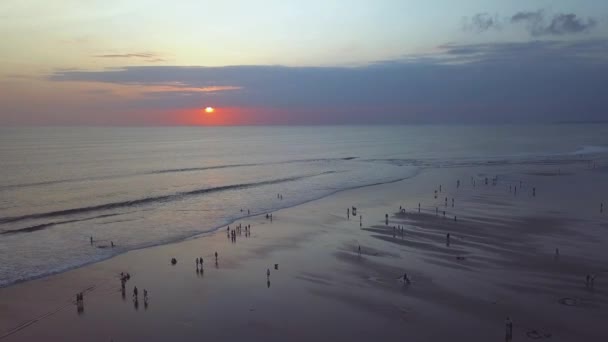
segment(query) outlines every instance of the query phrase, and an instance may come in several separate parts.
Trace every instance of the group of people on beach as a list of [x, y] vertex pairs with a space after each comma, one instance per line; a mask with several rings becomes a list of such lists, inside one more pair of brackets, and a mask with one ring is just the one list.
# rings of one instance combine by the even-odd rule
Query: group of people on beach
[[245, 233], [245, 237], [249, 237], [251, 233], [251, 225], [247, 225], [243, 226], [239, 223], [232, 231], [228, 225], [226, 230], [227, 234], [227, 237], [232, 241], [230, 242], [236, 243], [236, 239], [237, 235], [241, 236], [243, 232]]

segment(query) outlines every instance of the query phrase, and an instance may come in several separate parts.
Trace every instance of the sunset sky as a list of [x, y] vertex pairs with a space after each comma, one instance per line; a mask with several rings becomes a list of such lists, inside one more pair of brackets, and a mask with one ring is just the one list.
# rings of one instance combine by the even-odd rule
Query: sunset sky
[[[208, 1], [100, 0], [1, 0], [0, 5], [0, 125], [189, 125], [423, 123], [516, 122], [542, 122], [608, 119], [608, 1], [602, 0], [460, 0], [409, 1], [405, 0]], [[205, 107], [215, 107], [215, 111], [207, 113]]]

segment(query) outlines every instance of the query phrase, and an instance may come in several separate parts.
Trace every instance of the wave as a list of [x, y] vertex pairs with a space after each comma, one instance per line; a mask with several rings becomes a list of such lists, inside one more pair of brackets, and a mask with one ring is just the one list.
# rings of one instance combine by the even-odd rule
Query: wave
[[[337, 171], [327, 171], [325, 172], [309, 175], [289, 177], [258, 182], [237, 184], [206, 188], [166, 195], [149, 197], [134, 200], [114, 202], [91, 206], [75, 208], [41, 213], [0, 218], [0, 224], [13, 223], [26, 220], [50, 218], [64, 216], [68, 216], [98, 211], [104, 211], [123, 208], [145, 205], [150, 203], [167, 202], [182, 199], [188, 197], [201, 195], [211, 193], [231, 190], [242, 189], [295, 181], [333, 173]], [[4, 234], [11, 231], [4, 231]]]
[[100, 215], [92, 217], [81, 219], [77, 219], [61, 221], [53, 222], [46, 223], [12, 230], [7, 230], [0, 232], [1, 235], [11, 234], [24, 233], [28, 233], [41, 230], [46, 229], [53, 226], [70, 223], [81, 222], [96, 219], [115, 216], [122, 215], [118, 213], [113, 213], [115, 214], [110, 214]]
[[592, 145], [586, 145], [581, 147], [577, 150], [571, 153], [571, 154], [575, 155], [592, 154], [598, 154], [608, 152], [608, 146]]
[[276, 165], [297, 163], [314, 162], [337, 161], [341, 160], [346, 161], [357, 159], [359, 157], [345, 157], [341, 158], [327, 158], [301, 159], [264, 163], [255, 163], [233, 164], [195, 167], [168, 169], [156, 170], [132, 173], [125, 174], [90, 177], [86, 177], [67, 179], [54, 180], [16, 184], [0, 186], [0, 190], [6, 190], [18, 188], [37, 187], [42, 186], [81, 182], [92, 181], [115, 179], [138, 176], [173, 173], [189, 172], [193, 172], [220, 169], [247, 167], [270, 165]]

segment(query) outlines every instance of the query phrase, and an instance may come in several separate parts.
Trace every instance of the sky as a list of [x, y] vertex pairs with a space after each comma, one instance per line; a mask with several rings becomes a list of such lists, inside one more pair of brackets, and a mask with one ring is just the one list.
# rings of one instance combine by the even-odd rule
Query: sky
[[[231, 125], [469, 123], [503, 123], [608, 120], [608, 0], [435, 0], [419, 1], [397, 0], [225, 0], [219, 1], [191, 0], [160, 1], [152, 0], [1, 0], [0, 9], [0, 126], [51, 125], [157, 126], [162, 125]], [[205, 107], [215, 107], [214, 113], [205, 113]]]

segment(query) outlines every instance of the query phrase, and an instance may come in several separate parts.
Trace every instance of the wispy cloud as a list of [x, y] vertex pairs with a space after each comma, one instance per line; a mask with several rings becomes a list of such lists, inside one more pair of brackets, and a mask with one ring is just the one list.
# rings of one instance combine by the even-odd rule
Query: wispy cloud
[[101, 58], [105, 58], [128, 59], [133, 58], [136, 59], [143, 59], [149, 62], [161, 62], [166, 60], [156, 53], [144, 52], [139, 52], [137, 53], [119, 53], [103, 54], [95, 55], [92, 57]]
[[471, 31], [479, 33], [494, 29], [497, 30], [501, 28], [500, 20], [497, 14], [491, 15], [488, 13], [478, 13], [469, 18], [463, 18], [463, 30]]

